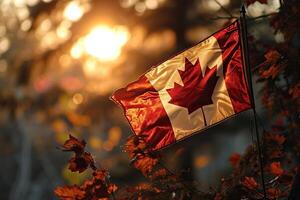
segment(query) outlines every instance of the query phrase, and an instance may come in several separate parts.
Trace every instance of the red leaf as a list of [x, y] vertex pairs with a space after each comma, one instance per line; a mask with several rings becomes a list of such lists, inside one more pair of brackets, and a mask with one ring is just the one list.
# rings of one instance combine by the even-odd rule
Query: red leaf
[[150, 172], [152, 172], [153, 167], [157, 164], [158, 160], [159, 154], [149, 151], [148, 147], [146, 143], [143, 139], [143, 138], [135, 136], [133, 136], [128, 138], [125, 147], [124, 145], [124, 149], [128, 154], [134, 167], [141, 171], [143, 175], [148, 176]]
[[92, 169], [96, 169], [95, 164], [94, 166], [94, 161], [90, 153], [86, 152], [83, 153], [78, 155], [79, 154], [77, 154], [69, 160], [69, 169], [73, 172], [79, 171], [78, 172], [80, 173], [84, 171], [85, 171], [90, 165]]
[[281, 167], [281, 166], [280, 162], [272, 162], [270, 166], [270, 172], [275, 175], [278, 176], [283, 174], [284, 172], [284, 171]]
[[108, 198], [111, 194], [117, 190], [117, 186], [113, 184], [108, 184], [107, 180], [108, 174], [109, 173], [105, 170], [95, 170], [93, 173], [93, 178], [89, 180], [86, 180], [80, 188], [86, 192], [86, 198], [87, 200], [92, 199], [99, 199], [104, 198], [102, 199]]
[[107, 171], [105, 170], [97, 170], [93, 172], [93, 178], [94, 176], [95, 180], [99, 180], [103, 182], [104, 182], [106, 178], [108, 175]]
[[84, 140], [80, 141], [78, 139], [71, 135], [69, 135], [69, 139], [66, 141], [65, 142], [62, 147], [62, 150], [67, 151], [74, 151], [75, 153], [79, 153], [83, 152], [85, 147], [86, 143]]
[[237, 153], [234, 153], [230, 156], [229, 161], [233, 167], [237, 167], [241, 157], [241, 155]]
[[285, 141], [286, 140], [285, 136], [281, 135], [282, 134], [277, 134], [267, 133], [265, 137], [267, 140], [275, 142], [279, 145], [282, 145]]
[[57, 187], [54, 191], [55, 195], [61, 199], [62, 200], [79, 200], [84, 199], [85, 195], [85, 191], [81, 190], [78, 186], [74, 185], [76, 186], [67, 186]]
[[133, 163], [134, 167], [136, 167], [138, 169], [146, 176], [151, 172], [152, 172], [153, 167], [157, 164], [158, 160], [159, 159], [148, 157], [144, 157], [140, 158]]
[[269, 78], [275, 79], [284, 68], [285, 68], [286, 64], [287, 63], [281, 62], [280, 61], [281, 57], [282, 57], [280, 53], [278, 51], [271, 49], [272, 50], [268, 50], [266, 54], [264, 55], [266, 60], [261, 66], [267, 66], [267, 68], [260, 69], [260, 75], [264, 78], [266, 79]]
[[281, 55], [278, 51], [274, 50], [270, 50], [263, 56], [265, 57], [267, 62], [273, 64], [277, 62], [278, 62], [281, 57]]
[[292, 99], [297, 100], [298, 99], [299, 101], [300, 97], [300, 83], [297, 84], [292, 88], [289, 89], [289, 94], [291, 94], [292, 98]]
[[268, 190], [267, 188], [267, 193], [268, 199], [276, 199], [280, 196], [281, 192], [280, 189], [274, 188], [269, 188]]
[[77, 171], [80, 173], [87, 169], [89, 167], [90, 167], [94, 170], [96, 170], [94, 159], [93, 159], [91, 154], [87, 152], [85, 152], [85, 147], [86, 143], [84, 140], [80, 141], [78, 139], [71, 135], [69, 135], [69, 139], [65, 142], [61, 149], [64, 151], [72, 151], [76, 154], [69, 160], [69, 168], [72, 172], [76, 172]]
[[167, 176], [167, 171], [164, 169], [160, 169], [156, 171], [152, 174], [152, 179], [161, 178], [163, 178]]
[[219, 78], [216, 75], [217, 68], [216, 66], [210, 69], [207, 67], [204, 76], [202, 72], [199, 60], [198, 59], [194, 65], [186, 58], [185, 61], [185, 70], [183, 71], [179, 70], [179, 73], [183, 82], [183, 86], [182, 86], [174, 82], [174, 88], [170, 89], [167, 89], [167, 91], [171, 97], [170, 103], [183, 107], [187, 108], [189, 114], [202, 107], [206, 105], [213, 104], [211, 97], [213, 93], [216, 84]]
[[108, 189], [107, 190], [109, 194], [111, 194], [115, 192], [118, 188], [115, 184], [109, 184]]
[[257, 189], [259, 185], [258, 184], [254, 178], [252, 177], [247, 177], [247, 175], [243, 181], [242, 180], [242, 185], [251, 190], [256, 189]]

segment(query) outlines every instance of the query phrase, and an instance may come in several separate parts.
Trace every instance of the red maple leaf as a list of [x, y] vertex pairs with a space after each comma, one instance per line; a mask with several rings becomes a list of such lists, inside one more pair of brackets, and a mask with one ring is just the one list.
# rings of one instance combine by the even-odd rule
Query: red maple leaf
[[244, 180], [240, 183], [242, 183], [242, 185], [251, 190], [253, 190], [259, 187], [259, 185], [253, 177], [248, 177], [246, 176]]
[[284, 171], [281, 166], [281, 163], [279, 162], [272, 162], [270, 165], [270, 172], [274, 175], [279, 176], [283, 174], [284, 172]]
[[203, 107], [203, 106], [213, 104], [211, 97], [213, 93], [216, 84], [218, 80], [216, 73], [217, 68], [216, 66], [210, 69], [207, 67], [204, 76], [202, 73], [200, 63], [198, 59], [194, 65], [186, 58], [185, 61], [185, 71], [178, 70], [182, 80], [184, 86], [174, 83], [174, 88], [170, 89], [167, 89], [167, 91], [171, 97], [170, 103], [183, 107], [187, 108], [189, 115], [196, 110]]

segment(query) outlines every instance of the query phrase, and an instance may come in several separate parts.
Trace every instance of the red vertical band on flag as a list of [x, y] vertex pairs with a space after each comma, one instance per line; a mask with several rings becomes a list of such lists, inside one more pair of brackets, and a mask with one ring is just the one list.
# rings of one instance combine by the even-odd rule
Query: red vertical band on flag
[[118, 90], [113, 94], [112, 99], [116, 102], [121, 105], [124, 110], [125, 115], [131, 126], [135, 134], [139, 136], [145, 136], [145, 140], [153, 150], [159, 149], [170, 144], [176, 142], [171, 123], [165, 110], [160, 100], [158, 92], [155, 90], [147, 78], [143, 75], [136, 81], [130, 84], [124, 88]]
[[241, 52], [240, 44], [240, 40], [238, 26], [238, 22], [235, 22], [228, 27], [220, 31], [213, 35], [217, 40], [222, 51], [223, 67], [226, 87], [232, 103], [235, 113], [238, 113], [247, 109], [251, 108], [250, 100], [246, 83], [244, 75]]

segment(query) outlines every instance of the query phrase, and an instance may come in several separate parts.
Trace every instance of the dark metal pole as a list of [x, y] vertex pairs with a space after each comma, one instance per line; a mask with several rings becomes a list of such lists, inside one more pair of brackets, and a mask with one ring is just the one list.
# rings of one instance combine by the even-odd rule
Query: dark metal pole
[[258, 154], [259, 158], [259, 162], [261, 174], [261, 178], [262, 182], [264, 199], [266, 200], [266, 192], [264, 176], [263, 163], [263, 158], [262, 151], [260, 145], [260, 140], [257, 123], [257, 115], [255, 105], [255, 101], [253, 92], [252, 79], [249, 57], [248, 46], [247, 31], [246, 12], [245, 7], [243, 4], [240, 11], [240, 26], [241, 40], [241, 44], [243, 59], [243, 65], [246, 70], [246, 74], [249, 92], [250, 93], [251, 103], [252, 108], [254, 117], [254, 123], [256, 135], [257, 145]]

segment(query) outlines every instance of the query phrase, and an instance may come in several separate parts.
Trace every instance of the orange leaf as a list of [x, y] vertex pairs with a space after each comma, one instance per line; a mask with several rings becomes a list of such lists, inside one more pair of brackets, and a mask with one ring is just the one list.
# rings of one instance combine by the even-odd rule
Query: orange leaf
[[237, 153], [234, 153], [230, 156], [229, 161], [233, 167], [237, 167], [241, 157], [241, 155]]
[[282, 175], [284, 172], [284, 171], [281, 167], [281, 166], [280, 162], [272, 162], [270, 166], [270, 172], [275, 175], [278, 176]]
[[280, 145], [282, 145], [285, 141], [286, 140], [285, 136], [281, 135], [282, 134], [277, 134], [267, 133], [266, 135], [266, 139], [269, 140], [273, 141]]
[[297, 84], [292, 88], [289, 89], [289, 94], [291, 94], [293, 100], [294, 99], [295, 100], [300, 98], [300, 83]]
[[142, 158], [141, 158], [135, 161], [133, 165], [138, 169], [146, 176], [151, 172], [152, 172], [153, 167], [157, 164], [158, 160], [159, 159], [148, 157], [144, 157]]
[[78, 139], [71, 135], [69, 135], [69, 139], [66, 141], [65, 142], [62, 147], [62, 150], [67, 151], [74, 151], [75, 153], [79, 153], [83, 152], [85, 147], [86, 143], [84, 140], [80, 141]]
[[281, 192], [280, 189], [274, 188], [269, 188], [267, 191], [268, 200], [269, 199], [276, 199], [280, 196]]
[[76, 186], [64, 186], [55, 188], [54, 192], [56, 196], [60, 198], [62, 200], [79, 200], [84, 199], [85, 195], [85, 191], [81, 190], [78, 186], [74, 185]]
[[281, 58], [281, 54], [276, 50], [270, 50], [263, 56], [265, 57], [267, 62], [270, 63], [274, 64], [275, 63]]
[[115, 184], [111, 184], [107, 187], [109, 188], [107, 189], [109, 194], [111, 194], [117, 190], [118, 188]]
[[252, 177], [247, 177], [247, 175], [243, 181], [242, 180], [242, 185], [251, 190], [257, 189], [259, 185], [258, 184], [254, 178]]
[[159, 170], [154, 172], [152, 175], [152, 179], [159, 178], [163, 178], [167, 176], [167, 172], [166, 169], [159, 169]]
[[99, 180], [103, 182], [104, 182], [107, 176], [108, 176], [108, 172], [105, 170], [97, 170], [93, 172], [93, 177], [94, 175], [95, 180]]
[[69, 160], [69, 169], [73, 172], [79, 171], [78, 172], [80, 173], [84, 171], [85, 171], [90, 165], [92, 169], [96, 169], [95, 164], [94, 166], [94, 161], [90, 153], [86, 152], [85, 152], [81, 154], [77, 154]]

